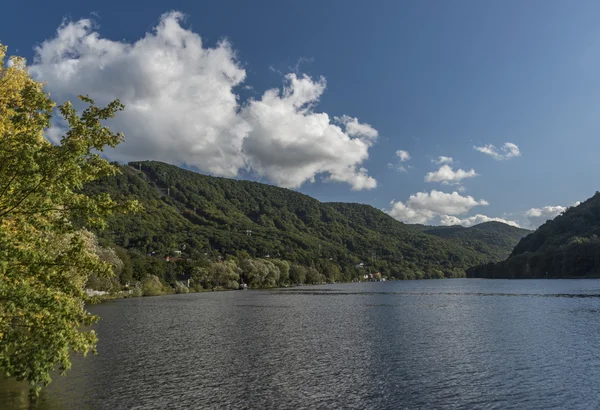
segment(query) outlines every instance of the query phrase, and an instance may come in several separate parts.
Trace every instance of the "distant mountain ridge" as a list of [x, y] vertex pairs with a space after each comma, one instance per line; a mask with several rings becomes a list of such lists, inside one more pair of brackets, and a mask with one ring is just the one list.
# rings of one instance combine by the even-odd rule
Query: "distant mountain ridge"
[[545, 223], [534, 232], [521, 239], [507, 259], [496, 263], [490, 263], [468, 269], [468, 276], [473, 277], [506, 278], [531, 278], [600, 276], [600, 193], [596, 192], [594, 196], [577, 206], [567, 209], [564, 213]]
[[517, 228], [497, 221], [489, 221], [469, 227], [464, 227], [459, 225], [447, 226], [437, 226], [411, 225], [422, 232], [444, 238], [449, 238], [454, 239], [466, 246], [470, 246], [475, 248], [482, 252], [491, 256], [497, 260], [501, 260], [507, 258], [520, 240], [533, 231], [521, 228]]
[[500, 260], [514, 244], [510, 239], [523, 234], [522, 230], [501, 224], [459, 229], [453, 234], [447, 234], [443, 229], [426, 232], [396, 220], [380, 210], [368, 205], [344, 203], [324, 203], [298, 192], [255, 182], [207, 176], [156, 161], [143, 161], [121, 166], [122, 175], [99, 182], [86, 188], [90, 193], [108, 192], [116, 198], [136, 198], [146, 210], [138, 215], [115, 215], [109, 222], [109, 230], [97, 233], [106, 244], [114, 243], [127, 249], [145, 254], [158, 253], [168, 254], [184, 248], [188, 254], [227, 255], [247, 254], [253, 257], [276, 257], [309, 266], [335, 265], [350, 276], [359, 274], [355, 267], [363, 262], [367, 270], [377, 271], [401, 279], [439, 277], [463, 277], [468, 267], [491, 261]]

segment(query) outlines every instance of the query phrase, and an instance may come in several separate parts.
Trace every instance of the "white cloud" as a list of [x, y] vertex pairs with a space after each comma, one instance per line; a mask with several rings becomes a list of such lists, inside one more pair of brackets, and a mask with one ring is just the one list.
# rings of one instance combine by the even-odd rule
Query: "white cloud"
[[394, 218], [398, 220], [406, 223], [417, 224], [425, 224], [435, 217], [435, 214], [431, 212], [421, 211], [415, 210], [409, 207], [400, 201], [396, 202], [392, 201], [392, 208], [386, 212]]
[[391, 209], [386, 212], [394, 218], [407, 223], [426, 223], [439, 216], [446, 215], [460, 215], [466, 213], [475, 206], [488, 205], [488, 202], [484, 200], [476, 200], [471, 196], [462, 196], [458, 192], [448, 193], [433, 190], [429, 193], [425, 192], [419, 192], [410, 196], [406, 203], [399, 201], [391, 202]]
[[378, 135], [377, 131], [367, 124], [360, 124], [357, 119], [346, 116], [337, 119], [342, 127], [332, 123], [327, 113], [315, 113], [312, 109], [325, 89], [325, 79], [314, 81], [308, 76], [298, 77], [294, 74], [287, 74], [286, 84], [282, 92], [276, 89], [267, 90], [260, 100], [253, 100], [241, 110], [241, 116], [251, 128], [242, 144], [242, 150], [253, 170], [282, 186], [289, 187], [296, 187], [320, 173], [326, 173], [328, 181], [347, 182], [354, 190], [376, 188], [376, 180], [369, 176], [366, 169], [359, 166], [368, 156], [368, 150]]
[[333, 117], [336, 121], [344, 125], [346, 130], [346, 133], [351, 136], [357, 136], [364, 137], [375, 140], [378, 136], [378, 131], [373, 128], [368, 124], [364, 124], [359, 123], [357, 118], [355, 118], [345, 115], [341, 117]]
[[520, 227], [519, 222], [512, 220], [507, 220], [502, 218], [492, 217], [480, 214], [478, 214], [473, 216], [465, 218], [459, 218], [455, 216], [445, 215], [440, 216], [440, 224], [445, 226], [456, 225], [461, 225], [466, 227], [470, 227], [481, 223], [493, 221], [504, 223], [508, 225], [516, 227]]
[[[100, 106], [118, 97], [127, 108], [110, 123], [112, 129], [125, 132], [126, 141], [107, 153], [111, 159], [122, 161], [154, 159], [180, 165], [184, 164], [214, 175], [233, 177], [242, 169], [248, 169], [282, 186], [296, 187], [322, 173], [326, 180], [349, 183], [353, 189], [368, 189], [376, 187], [376, 182], [361, 165], [368, 157], [368, 151], [378, 136], [377, 130], [355, 118], [344, 115], [332, 121], [328, 114], [314, 111], [326, 87], [326, 80], [288, 74], [282, 90], [274, 89], [266, 91], [260, 99], [241, 104], [234, 88], [242, 86], [247, 75], [230, 44], [224, 40], [212, 48], [205, 45], [199, 35], [181, 26], [182, 13], [172, 12], [162, 16], [156, 28], [134, 43], [114, 41], [101, 37], [91, 20], [85, 19], [60, 25], [55, 37], [38, 45], [30, 71], [36, 79], [48, 82], [47, 89], [57, 101], [76, 100], [77, 94], [89, 94]], [[55, 131], [48, 136], [56, 141], [59, 134]]]
[[411, 159], [411, 156], [409, 152], [404, 150], [397, 150], [396, 152], [396, 156], [398, 157], [401, 162], [403, 162], [407, 161]]
[[[525, 220], [525, 224], [528, 229], [536, 229], [547, 221], [553, 219], [557, 216], [563, 213], [570, 208], [566, 206], [555, 205], [551, 205], [538, 208], [532, 208], [523, 213]], [[581, 201], [577, 201], [570, 206], [575, 207], [581, 204]]]
[[490, 204], [484, 200], [477, 200], [470, 196], [462, 196], [456, 192], [448, 193], [432, 190], [430, 193], [422, 192], [417, 193], [410, 196], [406, 203], [399, 201], [392, 201], [390, 204], [392, 209], [385, 211], [391, 216], [403, 222], [410, 223], [426, 224], [439, 217], [439, 223], [446, 226], [453, 225], [461, 225], [467, 227], [473, 226], [484, 222], [495, 221], [504, 223], [516, 227], [520, 226], [517, 221], [487, 216], [482, 214], [477, 214], [470, 217], [461, 218], [455, 215], [461, 215], [466, 213], [476, 206], [484, 206]]
[[406, 173], [408, 172], [408, 170], [404, 165], [400, 164], [394, 165], [396, 164], [390, 163], [388, 163], [387, 166], [388, 168], [399, 172]]
[[453, 158], [451, 157], [443, 156], [439, 156], [437, 160], [433, 160], [431, 161], [438, 165], [445, 164], [452, 164], [453, 162]]
[[387, 163], [387, 167], [398, 172], [407, 173], [409, 168], [412, 168], [412, 166], [408, 165], [405, 166], [403, 163], [411, 159], [411, 156], [409, 152], [404, 150], [397, 150], [395, 154], [398, 159], [398, 164], [391, 163]]
[[458, 215], [468, 212], [472, 207], [480, 205], [488, 205], [488, 201], [482, 200], [477, 201], [471, 196], [461, 196], [458, 192], [446, 193], [435, 190], [433, 190], [429, 193], [420, 192], [410, 196], [407, 205], [414, 209], [425, 210], [430, 210], [438, 214]]
[[544, 223], [548, 220], [553, 219], [567, 210], [567, 207], [561, 206], [546, 206], [539, 208], [532, 208], [525, 212], [524, 215], [526, 219], [526, 223], [529, 228], [535, 229]]
[[520, 151], [517, 145], [506, 141], [499, 151], [494, 145], [490, 144], [478, 147], [479, 146], [474, 146], [473, 148], [478, 151], [490, 156], [497, 160], [504, 160], [519, 156], [521, 155]]
[[436, 171], [427, 173], [425, 177], [425, 182], [437, 182], [448, 185], [453, 184], [457, 184], [466, 178], [470, 178], [474, 177], [478, 175], [474, 169], [467, 171], [460, 169], [454, 171], [450, 165], [443, 165]]

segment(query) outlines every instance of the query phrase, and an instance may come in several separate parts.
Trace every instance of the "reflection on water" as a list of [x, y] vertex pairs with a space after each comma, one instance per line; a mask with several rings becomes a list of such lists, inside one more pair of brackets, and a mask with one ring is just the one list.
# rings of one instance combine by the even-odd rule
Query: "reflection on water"
[[[600, 374], [598, 346], [600, 339], [600, 280], [511, 281], [505, 280], [438, 280], [332, 285], [281, 290], [208, 293], [121, 300], [91, 307], [103, 319], [97, 326], [100, 337], [99, 356], [75, 360], [68, 377], [58, 377], [42, 395], [37, 409], [202, 408], [594, 408], [600, 399], [596, 383]], [[3, 380], [0, 384], [0, 409], [28, 408], [25, 385]]]
[[11, 379], [7, 379], [0, 375], [0, 409], [23, 409], [36, 408], [48, 410], [58, 410], [66, 407], [62, 402], [61, 398], [51, 394], [42, 393], [40, 397], [36, 401], [35, 405], [30, 403], [28, 393], [28, 384], [25, 382], [18, 382]]

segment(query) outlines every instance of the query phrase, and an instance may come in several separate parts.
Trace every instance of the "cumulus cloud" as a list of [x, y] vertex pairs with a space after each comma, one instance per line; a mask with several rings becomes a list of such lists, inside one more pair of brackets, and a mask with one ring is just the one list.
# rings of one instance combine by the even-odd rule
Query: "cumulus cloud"
[[445, 164], [451, 164], [453, 163], [453, 159], [452, 157], [444, 156], [440, 156], [436, 159], [434, 159], [431, 161], [438, 165]]
[[427, 223], [436, 217], [440, 217], [444, 215], [461, 215], [467, 213], [472, 207], [489, 205], [486, 200], [477, 200], [470, 196], [462, 196], [458, 192], [446, 193], [434, 190], [429, 193], [425, 192], [419, 192], [410, 196], [408, 200], [404, 203], [400, 201], [392, 201], [391, 209], [386, 212], [394, 218], [407, 223]]
[[337, 119], [339, 126], [331, 122], [327, 113], [315, 113], [312, 108], [318, 101], [326, 86], [324, 78], [314, 81], [306, 75], [300, 78], [293, 74], [287, 74], [283, 92], [273, 89], [266, 91], [260, 100], [252, 100], [241, 110], [241, 116], [251, 128], [242, 144], [242, 149], [251, 168], [261, 175], [284, 187], [296, 187], [320, 173], [326, 173], [329, 181], [347, 182], [355, 189], [368, 189], [376, 187], [376, 180], [368, 176], [367, 169], [357, 166], [368, 158], [368, 148], [372, 145], [378, 134], [376, 130], [369, 125], [359, 123], [357, 119], [346, 116]]
[[467, 171], [460, 169], [454, 171], [451, 166], [446, 164], [441, 166], [437, 171], [427, 173], [425, 177], [425, 182], [436, 182], [441, 183], [446, 185], [457, 184], [461, 182], [465, 179], [474, 177], [478, 175], [474, 169]]
[[490, 144], [485, 145], [480, 147], [476, 146], [472, 147], [476, 150], [492, 157], [497, 160], [504, 160], [519, 156], [521, 155], [520, 151], [517, 145], [513, 143], [507, 142], [498, 150], [494, 145]]
[[212, 48], [206, 48], [198, 35], [182, 28], [179, 23], [182, 17], [180, 13], [170, 13], [163, 16], [154, 31], [133, 44], [102, 39], [96, 31], [92, 21], [86, 19], [64, 24], [58, 29], [56, 37], [46, 41], [37, 47], [30, 71], [35, 78], [49, 82], [47, 88], [57, 101], [75, 100], [77, 94], [89, 94], [101, 105], [118, 97], [126, 106], [126, 111], [118, 115], [111, 125], [116, 129], [125, 131], [127, 140], [116, 151], [110, 153], [111, 158], [119, 160], [159, 159], [168, 162], [195, 165], [204, 171], [217, 175], [234, 176], [245, 164], [240, 152], [240, 146], [248, 128], [237, 116], [238, 102], [232, 88], [244, 82], [246, 74], [237, 61], [230, 45], [225, 41]]
[[457, 225], [461, 225], [465, 227], [470, 227], [481, 223], [493, 221], [504, 223], [508, 225], [516, 227], [520, 227], [519, 222], [512, 220], [507, 220], [502, 218], [492, 217], [480, 214], [478, 214], [473, 216], [465, 218], [459, 218], [455, 216], [445, 215], [440, 216], [440, 224], [446, 226]]
[[404, 150], [397, 150], [396, 152], [396, 156], [398, 157], [400, 162], [404, 162], [410, 160], [411, 158], [411, 156], [409, 152]]
[[406, 223], [417, 224], [425, 224], [436, 216], [431, 212], [419, 211], [411, 208], [400, 201], [392, 202], [392, 208], [386, 212], [394, 218], [398, 220]]
[[546, 206], [539, 208], [532, 208], [525, 212], [524, 215], [526, 219], [527, 226], [532, 229], [535, 229], [544, 223], [548, 220], [553, 219], [567, 210], [567, 207], [563, 206]]
[[429, 193], [421, 192], [411, 195], [407, 203], [412, 209], [426, 210], [430, 210], [438, 214], [459, 215], [468, 212], [472, 207], [480, 205], [488, 205], [489, 203], [484, 200], [477, 201], [471, 196], [462, 196], [456, 192], [451, 193], [446, 193], [435, 190], [433, 190]]
[[[547, 221], [552, 219], [568, 210], [567, 206], [554, 205], [550, 205], [539, 208], [532, 208], [523, 213], [525, 220], [525, 224], [527, 228], [532, 229], [536, 229]], [[577, 201], [571, 205], [572, 207], [576, 207], [581, 204], [581, 201]]]
[[[91, 20], [85, 19], [60, 25], [55, 36], [38, 46], [30, 70], [34, 78], [48, 82], [47, 89], [57, 101], [76, 100], [77, 94], [88, 94], [100, 105], [119, 98], [127, 108], [111, 122], [111, 128], [125, 132], [126, 141], [107, 154], [112, 159], [122, 161], [154, 159], [180, 165], [187, 165], [214, 175], [233, 177], [242, 169], [252, 171], [279, 185], [293, 188], [320, 175], [326, 180], [348, 183], [354, 189], [368, 189], [376, 187], [376, 181], [362, 165], [378, 135], [377, 130], [353, 117], [344, 115], [333, 119], [326, 113], [318, 113], [315, 109], [326, 87], [326, 79], [287, 74], [282, 90], [274, 89], [266, 91], [260, 99], [241, 103], [235, 89], [243, 86], [247, 74], [228, 41], [221, 41], [213, 47], [206, 46], [199, 35], [181, 26], [182, 13], [172, 12], [162, 16], [157, 26], [136, 42], [130, 43], [102, 38]], [[55, 141], [61, 136], [55, 129], [47, 137]]]

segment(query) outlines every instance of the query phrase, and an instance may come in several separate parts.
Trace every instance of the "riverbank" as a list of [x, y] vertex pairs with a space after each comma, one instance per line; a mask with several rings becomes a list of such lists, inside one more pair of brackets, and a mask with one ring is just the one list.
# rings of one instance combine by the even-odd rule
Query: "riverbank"
[[130, 298], [145, 297], [163, 296], [167, 295], [180, 294], [207, 293], [214, 292], [228, 292], [250, 290], [271, 290], [317, 286], [333, 284], [366, 283], [370, 281], [339, 281], [331, 283], [295, 284], [266, 288], [242, 289], [230, 289], [219, 286], [211, 289], [200, 289], [193, 287], [186, 288], [186, 291], [182, 291], [178, 288], [164, 289], [162, 293], [150, 294], [144, 294], [143, 291], [136, 291], [135, 289], [119, 291], [115, 293], [96, 291], [89, 289], [86, 290], [87, 295], [87, 302], [91, 304], [97, 304], [105, 301]]

